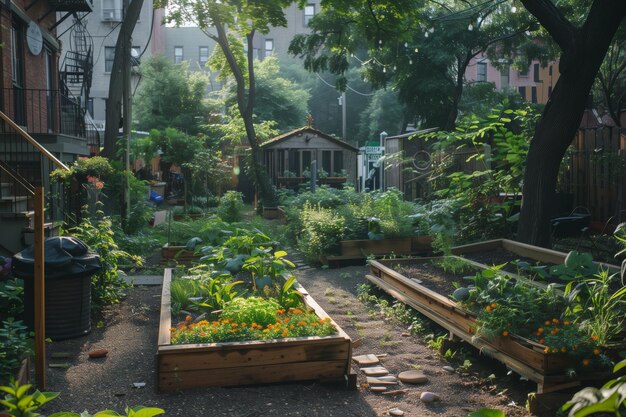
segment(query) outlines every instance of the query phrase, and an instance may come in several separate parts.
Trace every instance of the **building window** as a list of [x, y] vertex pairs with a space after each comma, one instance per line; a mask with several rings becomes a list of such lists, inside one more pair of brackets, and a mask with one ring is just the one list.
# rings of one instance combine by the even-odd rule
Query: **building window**
[[304, 27], [308, 27], [310, 21], [315, 15], [315, 4], [308, 4], [305, 6], [304, 13]]
[[333, 167], [331, 175], [336, 176], [341, 176], [341, 173], [344, 168], [343, 163], [343, 151], [334, 151], [333, 154], [334, 158], [333, 159]]
[[105, 47], [105, 72], [109, 73], [112, 71], [115, 53], [115, 47]]
[[199, 49], [199, 59], [198, 61], [201, 68], [205, 68], [206, 65], [208, 61], [209, 55], [209, 50], [208, 46], [200, 46]]
[[174, 47], [174, 60], [175, 64], [181, 64], [183, 60], [183, 47], [181, 46], [178, 46]]
[[518, 90], [520, 95], [525, 102], [526, 98], [526, 87], [524, 86], [520, 86], [522, 87], [518, 87]]
[[274, 48], [274, 40], [272, 39], [266, 39], [265, 42], [265, 56], [269, 56], [273, 54]]
[[102, 0], [102, 21], [111, 21], [118, 22], [122, 20], [122, 9], [121, 0]]
[[534, 82], [541, 82], [540, 79], [540, 67], [538, 63], [537, 63], [533, 65], [533, 72]]
[[477, 63], [477, 81], [481, 82], [486, 82], [487, 80], [487, 63], [485, 62], [481, 62]]
[[501, 89], [503, 89], [509, 86], [510, 84], [510, 78], [509, 76], [510, 72], [510, 68], [508, 65], [502, 69], [500, 73], [501, 81]]
[[531, 86], [531, 102], [533, 103], [537, 103], [537, 87], [533, 86], [532, 88]]

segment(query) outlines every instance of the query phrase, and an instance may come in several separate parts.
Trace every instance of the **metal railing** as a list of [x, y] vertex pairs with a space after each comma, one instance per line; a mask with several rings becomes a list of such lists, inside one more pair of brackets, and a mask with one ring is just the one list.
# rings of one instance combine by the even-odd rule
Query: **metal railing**
[[35, 204], [33, 191], [35, 186], [40, 186], [44, 188], [46, 209], [44, 217], [46, 221], [60, 221], [67, 220], [72, 214], [77, 202], [71, 201], [77, 197], [62, 184], [52, 182], [49, 175], [56, 169], [68, 170], [67, 166], [40, 144], [28, 133], [4, 113], [0, 111], [0, 202], [0, 211], [7, 213], [27, 213], [35, 210]]
[[82, 138], [86, 138], [87, 134], [84, 117], [85, 112], [78, 99], [64, 94], [59, 90], [35, 89], [25, 89], [17, 87], [3, 89], [4, 104], [3, 109], [5, 114], [28, 132], [32, 134], [63, 134]]

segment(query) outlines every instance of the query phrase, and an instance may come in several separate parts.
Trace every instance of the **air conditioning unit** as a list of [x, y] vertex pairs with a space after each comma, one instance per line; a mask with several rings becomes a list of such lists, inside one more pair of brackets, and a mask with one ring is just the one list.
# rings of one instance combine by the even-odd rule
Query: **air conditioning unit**
[[102, 14], [102, 20], [105, 21], [116, 21], [120, 20], [117, 16], [116, 9], [103, 9]]

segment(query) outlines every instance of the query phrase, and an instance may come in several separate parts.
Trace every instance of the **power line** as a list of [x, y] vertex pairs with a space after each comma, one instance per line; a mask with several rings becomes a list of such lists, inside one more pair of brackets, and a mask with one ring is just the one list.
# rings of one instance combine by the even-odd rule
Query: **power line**
[[[348, 85], [346, 85], [346, 88], [351, 91], [357, 94], [362, 96], [366, 96], [366, 97], [375, 95], [375, 93], [363, 93], [356, 90], [352, 88]], [[320, 73], [315, 73], [318, 78], [326, 85], [336, 90], [336, 86], [334, 86], [323, 79], [319, 74]]]

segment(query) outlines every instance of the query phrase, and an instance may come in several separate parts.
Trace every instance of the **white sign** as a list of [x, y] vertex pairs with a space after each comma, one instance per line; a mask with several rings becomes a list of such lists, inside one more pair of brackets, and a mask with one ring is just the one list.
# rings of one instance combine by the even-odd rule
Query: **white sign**
[[35, 21], [30, 21], [26, 34], [27, 44], [29, 50], [32, 54], [36, 56], [40, 54], [42, 50], [43, 44], [43, 38], [41, 30]]

